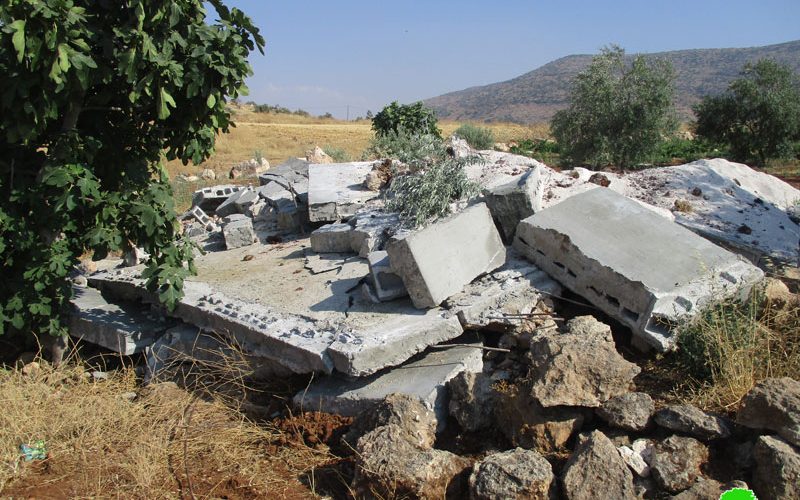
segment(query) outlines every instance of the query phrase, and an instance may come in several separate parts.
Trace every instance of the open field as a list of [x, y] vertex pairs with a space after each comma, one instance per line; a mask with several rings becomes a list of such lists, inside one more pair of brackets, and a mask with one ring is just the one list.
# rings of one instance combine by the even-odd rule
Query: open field
[[[219, 174], [226, 174], [233, 165], [253, 157], [258, 153], [269, 161], [271, 165], [276, 165], [291, 157], [302, 156], [316, 145], [324, 148], [330, 146], [344, 150], [353, 159], [359, 159], [373, 135], [370, 120], [347, 121], [301, 116], [289, 114], [256, 113], [243, 108], [237, 108], [234, 117], [237, 126], [228, 134], [220, 135], [217, 140], [216, 153], [200, 167], [190, 164], [185, 166], [175, 160], [168, 165], [171, 177], [181, 173], [198, 175], [202, 168], [211, 168]], [[491, 129], [497, 142], [548, 137], [548, 125], [525, 126], [514, 124], [481, 124], [476, 124]], [[445, 137], [450, 135], [464, 122], [446, 121], [439, 124]]]

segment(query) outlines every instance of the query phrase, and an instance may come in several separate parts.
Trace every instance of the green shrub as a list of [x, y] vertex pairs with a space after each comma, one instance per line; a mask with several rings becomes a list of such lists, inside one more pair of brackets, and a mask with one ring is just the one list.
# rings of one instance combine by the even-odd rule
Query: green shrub
[[660, 143], [653, 157], [653, 162], [657, 164], [671, 164], [676, 162], [687, 163], [704, 158], [723, 157], [727, 155], [727, 151], [718, 149], [706, 141], [698, 138], [693, 140], [680, 137], [672, 137]]
[[473, 148], [479, 150], [484, 150], [492, 148], [495, 140], [493, 131], [487, 128], [480, 127], [467, 123], [462, 125], [455, 130], [454, 134], [464, 140]]
[[516, 154], [529, 157], [548, 164], [553, 163], [558, 160], [560, 152], [559, 144], [555, 141], [544, 139], [524, 139], [519, 141], [514, 145], [510, 147], [510, 152]]
[[479, 161], [478, 157], [462, 159], [446, 158], [435, 162], [414, 174], [402, 175], [394, 177], [388, 193], [387, 209], [398, 213], [405, 224], [412, 227], [419, 227], [437, 217], [441, 217], [450, 213], [450, 204], [456, 201], [469, 199], [477, 194], [479, 190], [477, 184], [469, 180], [463, 168], [467, 165]]
[[323, 147], [323, 151], [327, 154], [337, 163], [342, 163], [351, 161], [350, 155], [342, 148], [328, 145]]
[[411, 134], [420, 135], [433, 135], [441, 139], [441, 133], [437, 126], [438, 122], [433, 111], [424, 106], [422, 102], [418, 102], [410, 105], [400, 105], [396, 102], [392, 102], [391, 104], [383, 108], [372, 120], [372, 128], [378, 136], [385, 135], [391, 132], [397, 132], [403, 129]]
[[431, 134], [414, 134], [401, 127], [397, 132], [393, 130], [383, 134], [374, 136], [361, 158], [365, 160], [388, 158], [396, 159], [403, 163], [408, 164], [413, 170], [417, 170], [439, 159], [443, 159], [446, 154], [442, 139], [438, 136]]
[[626, 61], [624, 50], [618, 47], [611, 47], [602, 50], [601, 54], [593, 58], [588, 68], [576, 77], [569, 97], [570, 107], [556, 113], [551, 122], [552, 134], [560, 146], [563, 160], [572, 164], [600, 167], [610, 164], [617, 165], [623, 169], [650, 159], [661, 140], [675, 128], [672, 103], [674, 92], [674, 72], [670, 62], [637, 56], [630, 62]]

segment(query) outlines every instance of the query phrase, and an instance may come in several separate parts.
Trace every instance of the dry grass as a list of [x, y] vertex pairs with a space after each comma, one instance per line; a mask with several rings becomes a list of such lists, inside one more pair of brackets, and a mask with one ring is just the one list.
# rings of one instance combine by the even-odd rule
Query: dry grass
[[[371, 122], [367, 120], [349, 121], [298, 116], [290, 114], [256, 113], [244, 107], [234, 109], [234, 118], [236, 125], [229, 134], [221, 135], [217, 138], [216, 153], [200, 167], [190, 164], [185, 166], [176, 161], [168, 163], [168, 169], [173, 177], [180, 173], [198, 175], [201, 168], [210, 168], [225, 176], [233, 165], [253, 157], [257, 151], [274, 166], [291, 157], [304, 156], [306, 151], [316, 146], [328, 146], [341, 149], [352, 158], [359, 159], [372, 138]], [[497, 142], [507, 142], [529, 138], [549, 137], [549, 129], [545, 124], [528, 126], [514, 124], [494, 123], [487, 124], [475, 122], [476, 125], [491, 129]], [[439, 124], [445, 137], [451, 135], [463, 122], [444, 121]]]
[[679, 342], [682, 364], [697, 378], [685, 399], [703, 408], [728, 411], [735, 410], [744, 395], [758, 382], [769, 377], [797, 376], [800, 371], [800, 309], [796, 303], [781, 304], [767, 300], [761, 292], [757, 291], [744, 304], [729, 300], [710, 309], [680, 333]]
[[[296, 442], [287, 446], [285, 435], [275, 427], [255, 424], [230, 405], [231, 400], [203, 399], [170, 383], [156, 384], [144, 389], [139, 387], [131, 369], [111, 372], [108, 380], [93, 382], [83, 369], [74, 365], [54, 369], [42, 362], [40, 370], [27, 375], [19, 370], [0, 371], [0, 403], [4, 409], [0, 417], [0, 495], [34, 497], [131, 498], [219, 497], [238, 498], [267, 497], [275, 498], [309, 496], [313, 493], [299, 481], [298, 477], [330, 462], [332, 457], [325, 447], [311, 448]], [[49, 457], [44, 461], [25, 462], [20, 459], [19, 444], [40, 440], [46, 441]], [[138, 394], [132, 402], [124, 395], [132, 393]]]

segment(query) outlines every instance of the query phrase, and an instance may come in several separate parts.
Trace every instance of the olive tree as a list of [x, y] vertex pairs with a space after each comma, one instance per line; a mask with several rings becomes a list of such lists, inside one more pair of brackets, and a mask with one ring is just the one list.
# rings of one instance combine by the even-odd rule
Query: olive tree
[[[226, 132], [231, 124], [225, 100], [237, 98], [245, 89], [242, 81], [252, 72], [246, 58], [253, 49], [263, 50], [264, 42], [258, 30], [240, 10], [227, 8], [221, 1], [177, 0], [170, 2], [151, 0], [0, 0], [0, 194], [0, 333], [23, 332], [61, 336], [65, 333], [63, 319], [72, 291], [68, 276], [80, 256], [91, 251], [96, 259], [139, 245], [150, 254], [145, 273], [148, 288], [170, 309], [180, 297], [184, 279], [192, 272], [192, 247], [181, 237], [164, 160], [201, 162], [213, 152], [216, 133]], [[219, 20], [207, 24], [205, 5], [212, 5]]]
[[593, 58], [588, 68], [576, 76], [569, 97], [570, 104], [568, 109], [557, 112], [551, 121], [551, 131], [559, 145], [565, 162], [596, 167], [612, 164], [625, 168], [649, 159], [665, 136], [675, 129], [676, 121], [673, 116], [674, 72], [669, 61], [650, 58], [639, 55], [630, 60], [626, 58], [624, 50], [615, 46], [604, 49]]
[[730, 84], [726, 93], [716, 96], [707, 96], [693, 109], [697, 117], [696, 132], [698, 136], [728, 147], [734, 159], [765, 165], [768, 159], [788, 156], [792, 151], [792, 143], [800, 138], [800, 86], [797, 75], [787, 66], [767, 58], [744, 66], [741, 76]]
[[372, 128], [378, 136], [404, 131], [416, 135], [422, 135], [429, 134], [441, 139], [441, 133], [437, 126], [438, 121], [433, 110], [424, 106], [422, 102], [406, 105], [401, 105], [393, 101], [372, 118]]

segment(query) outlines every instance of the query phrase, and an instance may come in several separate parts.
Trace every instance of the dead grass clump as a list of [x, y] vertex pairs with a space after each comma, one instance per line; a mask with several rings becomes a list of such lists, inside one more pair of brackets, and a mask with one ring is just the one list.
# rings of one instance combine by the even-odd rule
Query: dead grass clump
[[[236, 410], [218, 400], [203, 399], [170, 383], [155, 384], [145, 389], [138, 388], [132, 369], [112, 372], [107, 380], [93, 382], [81, 368], [73, 366], [54, 369], [43, 363], [41, 370], [26, 376], [19, 370], [0, 371], [0, 402], [4, 410], [0, 414], [0, 492], [4, 495], [34, 497], [103, 497], [110, 496], [160, 498], [180, 496], [204, 496], [236, 498], [281, 497], [287, 492], [309, 491], [298, 479], [302, 474], [329, 463], [333, 457], [323, 448], [314, 449], [301, 445], [275, 446], [286, 440], [277, 428], [252, 423]], [[49, 457], [41, 462], [23, 462], [18, 445], [44, 439]]]
[[691, 203], [689, 201], [680, 199], [676, 199], [674, 202], [673, 210], [684, 213], [689, 213], [693, 212], [693, 208]]
[[694, 379], [693, 391], [685, 398], [703, 408], [730, 411], [734, 410], [744, 395], [758, 382], [769, 377], [797, 376], [800, 371], [800, 309], [793, 305], [782, 305], [767, 300], [762, 290], [756, 290], [744, 304], [733, 300], [726, 301], [708, 309], [693, 322], [681, 330], [678, 337], [679, 359]]

